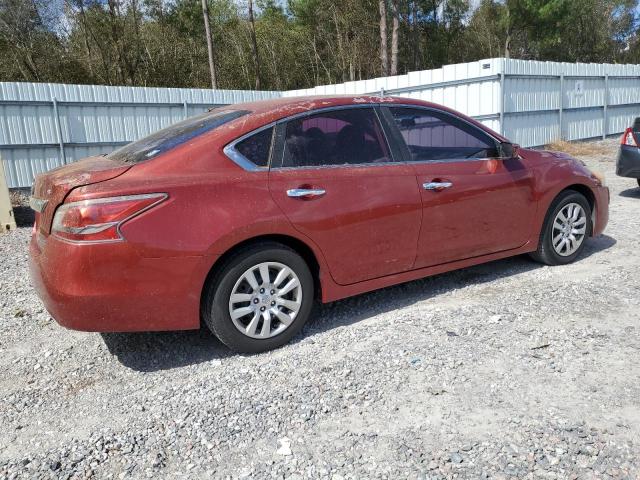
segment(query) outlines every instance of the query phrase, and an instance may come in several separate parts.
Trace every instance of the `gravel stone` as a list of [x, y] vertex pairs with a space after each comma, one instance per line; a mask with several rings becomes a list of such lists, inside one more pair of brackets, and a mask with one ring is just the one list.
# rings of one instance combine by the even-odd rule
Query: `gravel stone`
[[614, 177], [617, 138], [606, 141], [610, 154], [581, 158], [591, 166], [606, 173], [611, 189], [611, 219], [604, 236], [590, 240], [578, 262], [564, 267], [544, 267], [524, 257], [503, 260], [386, 289], [320, 307], [301, 334], [291, 344], [273, 352], [247, 356], [232, 354], [206, 331], [104, 335], [69, 331], [58, 326], [44, 309], [30, 285], [28, 273], [29, 226], [0, 235], [0, 480], [19, 478], [110, 478], [393, 479], [402, 478], [447, 479], [478, 478], [503, 479], [634, 479], [640, 477], [640, 194], [634, 180]]

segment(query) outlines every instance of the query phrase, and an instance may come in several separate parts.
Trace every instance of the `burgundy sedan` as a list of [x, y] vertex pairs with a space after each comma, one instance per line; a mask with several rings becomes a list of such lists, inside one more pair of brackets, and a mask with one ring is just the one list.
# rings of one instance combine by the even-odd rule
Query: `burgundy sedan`
[[600, 177], [566, 154], [522, 149], [476, 121], [442, 106], [405, 98], [365, 96], [282, 99], [222, 107], [183, 121], [104, 156], [89, 158], [36, 177], [31, 204], [37, 212], [30, 249], [32, 280], [49, 312], [62, 325], [76, 330], [107, 332], [198, 329], [204, 322], [223, 343], [240, 352], [256, 352], [278, 347], [293, 337], [307, 321], [315, 299], [327, 302], [435, 274], [525, 253], [548, 265], [568, 264], [579, 256], [588, 237], [602, 233], [608, 221], [609, 192]]

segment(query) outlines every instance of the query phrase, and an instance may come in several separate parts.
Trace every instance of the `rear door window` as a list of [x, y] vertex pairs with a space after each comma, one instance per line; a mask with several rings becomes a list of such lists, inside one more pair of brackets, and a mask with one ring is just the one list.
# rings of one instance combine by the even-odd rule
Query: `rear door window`
[[200, 135], [213, 130], [222, 125], [245, 115], [251, 112], [244, 110], [214, 110], [184, 120], [141, 139], [128, 144], [110, 153], [107, 158], [126, 163], [137, 163], [151, 159], [182, 144]]
[[268, 167], [272, 142], [273, 130], [272, 126], [254, 134], [235, 144], [235, 150], [254, 165], [260, 167]]
[[391, 107], [389, 109], [407, 147], [412, 161], [430, 161], [450, 159], [465, 159], [498, 157], [497, 145], [494, 140], [480, 129], [452, 115], [438, 111], [413, 108]]
[[357, 165], [388, 162], [392, 160], [389, 148], [384, 133], [373, 108], [354, 108], [331, 110], [291, 120], [286, 124], [282, 167], [315, 167], [337, 165]]

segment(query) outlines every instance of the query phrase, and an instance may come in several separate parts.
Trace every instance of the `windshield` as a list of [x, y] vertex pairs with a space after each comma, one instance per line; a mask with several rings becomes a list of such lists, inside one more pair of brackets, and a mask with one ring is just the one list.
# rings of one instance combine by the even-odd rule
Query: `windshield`
[[110, 153], [107, 158], [126, 163], [136, 163], [152, 159], [158, 155], [178, 146], [197, 136], [210, 131], [222, 125], [249, 113], [245, 110], [225, 110], [212, 111], [186, 119], [141, 139], [128, 144]]

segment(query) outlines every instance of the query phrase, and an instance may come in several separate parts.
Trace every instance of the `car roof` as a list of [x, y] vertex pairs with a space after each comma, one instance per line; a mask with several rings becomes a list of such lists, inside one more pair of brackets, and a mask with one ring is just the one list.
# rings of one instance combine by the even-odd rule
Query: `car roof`
[[431, 105], [439, 108], [439, 106], [418, 100], [406, 98], [388, 96], [382, 97], [378, 95], [335, 95], [333, 96], [315, 96], [285, 97], [235, 104], [233, 108], [243, 109], [248, 110], [255, 114], [266, 114], [273, 115], [274, 119], [281, 118], [316, 109], [340, 106], [387, 103], [391, 104], [400, 102], [405, 103], [425, 105]]
[[441, 110], [462, 118], [486, 131], [495, 137], [505, 141], [506, 139], [479, 122], [459, 112], [435, 103], [406, 97], [371, 95], [335, 95], [331, 96], [317, 96], [283, 97], [235, 104], [220, 108], [236, 110], [248, 110], [251, 114], [240, 118], [230, 123], [230, 130], [235, 130], [237, 135], [239, 129], [244, 133], [249, 132], [267, 124], [298, 114], [320, 109], [343, 106], [376, 105], [384, 105], [391, 106], [395, 104], [413, 105]]

